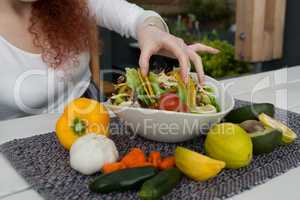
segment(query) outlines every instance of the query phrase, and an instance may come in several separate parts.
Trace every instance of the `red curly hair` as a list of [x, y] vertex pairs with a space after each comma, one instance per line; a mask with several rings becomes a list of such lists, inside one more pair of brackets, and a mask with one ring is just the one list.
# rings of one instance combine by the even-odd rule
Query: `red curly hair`
[[90, 17], [86, 0], [38, 0], [32, 4], [31, 19], [31, 25], [28, 29], [34, 37], [34, 44], [42, 49], [42, 59], [51, 67], [58, 67], [68, 61], [76, 61], [79, 54], [89, 49], [89, 43], [90, 27], [92, 20]]

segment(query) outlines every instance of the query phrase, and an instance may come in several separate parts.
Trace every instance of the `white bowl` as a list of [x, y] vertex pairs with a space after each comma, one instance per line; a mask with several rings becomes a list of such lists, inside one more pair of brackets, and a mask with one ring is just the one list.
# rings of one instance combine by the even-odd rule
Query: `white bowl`
[[[137, 134], [148, 139], [161, 142], [168, 142], [172, 143], [185, 141], [193, 138], [200, 134], [205, 134], [210, 127], [220, 121], [227, 113], [233, 109], [234, 105], [234, 100], [233, 98], [218, 81], [210, 77], [206, 76], [206, 84], [211, 86], [215, 89], [218, 101], [222, 112], [210, 114], [198, 114], [178, 112], [132, 107], [123, 107], [111, 105], [106, 106], [113, 111], [133, 132], [133, 134]], [[191, 76], [195, 77], [195, 73]]]

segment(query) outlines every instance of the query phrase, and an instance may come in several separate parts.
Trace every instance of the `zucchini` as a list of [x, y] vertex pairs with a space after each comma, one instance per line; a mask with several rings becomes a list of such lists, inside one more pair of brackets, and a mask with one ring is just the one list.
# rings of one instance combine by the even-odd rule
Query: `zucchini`
[[126, 191], [132, 189], [136, 189], [140, 187], [144, 181], [156, 175], [157, 173], [158, 172], [156, 168], [152, 167], [140, 167], [138, 168], [133, 168], [125, 169], [110, 173], [101, 175], [89, 184], [89, 189], [93, 192], [103, 193], [107, 193], [117, 191]]
[[161, 198], [162, 196], [167, 194], [172, 191], [173, 188], [178, 184], [182, 177], [182, 173], [176, 168], [172, 168], [162, 171], [152, 178], [146, 181], [142, 186], [142, 187], [138, 193], [138, 195], [141, 199], [146, 200], [157, 200]]
[[272, 117], [274, 116], [275, 110], [274, 105], [269, 103], [255, 103], [257, 104], [253, 104], [245, 106], [232, 110], [225, 118], [225, 119], [227, 122], [236, 123], [240, 123], [247, 120], [257, 120], [259, 114], [264, 113]]

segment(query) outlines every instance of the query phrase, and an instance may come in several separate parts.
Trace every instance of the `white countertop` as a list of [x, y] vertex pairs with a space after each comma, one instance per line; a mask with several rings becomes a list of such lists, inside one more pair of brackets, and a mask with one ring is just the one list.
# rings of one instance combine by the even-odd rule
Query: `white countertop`
[[[235, 78], [222, 81], [232, 94], [236, 98], [249, 101], [258, 102], [269, 102], [274, 104], [278, 107], [295, 112], [300, 113], [300, 66], [288, 68], [279, 70], [263, 73]], [[233, 200], [251, 200], [255, 199], [274, 200], [280, 200], [288, 198], [290, 200], [296, 200], [300, 199], [300, 192], [299, 188], [300, 182], [300, 167], [291, 170], [286, 173], [252, 189], [244, 192], [231, 198]], [[55, 124], [58, 114], [47, 114], [5, 121], [0, 122], [0, 144], [16, 138], [22, 138], [34, 135], [40, 133], [46, 133], [54, 130]], [[42, 197], [38, 195], [14, 169], [10, 165], [0, 152], [0, 200], [20, 200], [18, 199], [42, 200]]]

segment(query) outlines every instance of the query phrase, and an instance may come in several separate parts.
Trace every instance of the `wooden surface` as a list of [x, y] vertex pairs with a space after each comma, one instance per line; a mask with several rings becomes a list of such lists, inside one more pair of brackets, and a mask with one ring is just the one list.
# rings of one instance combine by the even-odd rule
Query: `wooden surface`
[[236, 23], [237, 27], [235, 43], [236, 47], [236, 58], [242, 60], [253, 62], [267, 61], [275, 59], [278, 59], [282, 57], [282, 52], [284, 32], [284, 27], [286, 4], [286, 0], [237, 0], [236, 5]]

